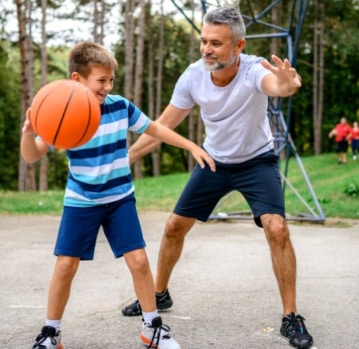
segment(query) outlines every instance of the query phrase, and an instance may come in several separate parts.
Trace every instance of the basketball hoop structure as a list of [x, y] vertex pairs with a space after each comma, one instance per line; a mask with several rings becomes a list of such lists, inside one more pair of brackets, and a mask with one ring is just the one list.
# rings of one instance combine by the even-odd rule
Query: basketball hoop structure
[[[306, 221], [318, 223], [325, 223], [325, 216], [322, 210], [289, 131], [291, 122], [291, 115], [293, 100], [291, 96], [287, 98], [269, 98], [267, 113], [270, 123], [274, 139], [275, 152], [280, 155], [281, 167], [281, 174], [283, 190], [283, 196], [287, 187], [291, 190], [300, 201], [306, 210], [305, 213], [286, 214], [286, 220]], [[281, 42], [280, 48], [286, 48], [282, 55], [288, 58], [294, 68], [297, 63], [297, 53], [300, 35], [309, 4], [309, 0], [303, 0], [283, 1], [279, 0], [273, 1], [265, 8], [260, 10], [256, 7], [256, 1], [241, 1], [240, 10], [245, 22], [247, 34], [246, 39], [248, 44], [252, 39], [271, 40], [275, 39]], [[290, 181], [288, 177], [289, 161], [291, 157], [294, 157], [306, 185], [307, 191], [306, 196], [310, 195], [310, 199], [305, 200]], [[222, 212], [216, 213], [219, 209], [235, 192], [231, 192], [222, 198], [209, 218], [218, 220], [233, 219], [253, 219], [250, 212]], [[281, 4], [288, 14], [288, 23], [287, 27], [272, 23], [272, 11], [275, 11]], [[200, 30], [191, 17], [187, 15], [183, 1], [175, 0], [171, 0], [174, 5], [198, 33]], [[202, 13], [202, 18], [209, 9], [226, 5], [228, 1], [199, 1]], [[287, 110], [284, 116], [283, 109]], [[232, 4], [236, 2], [232, 0]]]

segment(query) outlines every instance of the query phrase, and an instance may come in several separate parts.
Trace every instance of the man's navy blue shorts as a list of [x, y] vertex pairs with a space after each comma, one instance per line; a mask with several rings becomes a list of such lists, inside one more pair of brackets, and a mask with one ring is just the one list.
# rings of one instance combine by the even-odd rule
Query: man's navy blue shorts
[[194, 218], [202, 221], [206, 221], [222, 197], [234, 190], [238, 191], [243, 195], [250, 207], [254, 217], [255, 222], [259, 227], [263, 227], [259, 217], [263, 214], [278, 214], [285, 217], [285, 213], [283, 193], [278, 163], [279, 157], [272, 150], [243, 163], [231, 165], [216, 163], [216, 172], [212, 172], [207, 165], [203, 170], [197, 165], [193, 171], [190, 178], [179, 199], [174, 209], [174, 213], [182, 216]]
[[132, 193], [130, 196], [122, 200], [107, 204], [83, 208], [65, 206], [60, 225], [57, 240], [55, 247], [54, 254], [74, 257], [78, 257], [83, 260], [93, 260], [96, 242], [100, 227], [102, 226], [105, 235], [116, 258], [121, 257], [124, 253], [146, 247], [136, 208], [136, 203], [134, 195]]

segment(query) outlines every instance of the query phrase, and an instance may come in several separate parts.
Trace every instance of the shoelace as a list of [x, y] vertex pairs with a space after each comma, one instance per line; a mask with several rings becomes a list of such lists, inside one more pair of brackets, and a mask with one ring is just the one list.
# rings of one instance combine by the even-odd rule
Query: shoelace
[[36, 339], [36, 341], [33, 347], [33, 349], [47, 349], [45, 345], [42, 345], [42, 343], [44, 343], [47, 338], [51, 338], [51, 344], [55, 345], [56, 344], [57, 344], [56, 340], [54, 337], [54, 336], [48, 334], [40, 333]]
[[[150, 343], [147, 348], [148, 349], [154, 348], [158, 348], [159, 342], [161, 338], [164, 339], [170, 339], [171, 337], [169, 333], [170, 329], [167, 325], [163, 325], [163, 324], [157, 327], [154, 327], [154, 331]], [[161, 336], [161, 333], [162, 329], [167, 332], [167, 333]], [[155, 345], [154, 347], [152, 346]]]
[[[32, 347], [35, 349], [46, 349], [46, 346], [45, 346], [40, 343], [43, 343], [49, 337], [45, 336], [41, 335], [36, 339], [36, 342], [34, 346]], [[50, 337], [51, 338], [51, 342], [54, 346], [56, 343], [56, 341], [54, 337]]]
[[296, 332], [298, 332], [302, 334], [306, 333], [306, 329], [303, 321], [306, 320], [300, 315], [296, 315], [295, 317], [293, 316], [289, 317], [287, 321], [285, 321], [284, 325], [287, 331], [289, 336], [292, 337], [294, 336]]

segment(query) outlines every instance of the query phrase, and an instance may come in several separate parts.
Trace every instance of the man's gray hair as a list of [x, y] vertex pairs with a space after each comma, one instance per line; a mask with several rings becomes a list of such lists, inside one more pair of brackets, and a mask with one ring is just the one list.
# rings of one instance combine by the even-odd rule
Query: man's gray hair
[[246, 34], [246, 30], [243, 18], [239, 11], [232, 7], [222, 7], [217, 9], [212, 10], [205, 15], [203, 19], [203, 24], [223, 25], [227, 25], [231, 31], [234, 40], [244, 39]]

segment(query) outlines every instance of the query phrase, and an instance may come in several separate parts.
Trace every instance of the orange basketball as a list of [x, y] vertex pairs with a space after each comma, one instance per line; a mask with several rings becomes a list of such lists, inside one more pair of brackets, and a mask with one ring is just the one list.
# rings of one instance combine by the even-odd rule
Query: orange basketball
[[81, 83], [71, 80], [63, 80], [51, 82], [43, 86], [36, 94], [32, 102], [30, 113], [30, 122], [36, 133], [48, 144], [57, 148], [67, 149], [82, 145], [90, 140], [98, 128], [101, 115], [99, 102], [93, 93]]

